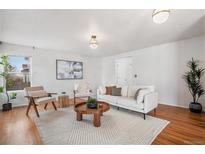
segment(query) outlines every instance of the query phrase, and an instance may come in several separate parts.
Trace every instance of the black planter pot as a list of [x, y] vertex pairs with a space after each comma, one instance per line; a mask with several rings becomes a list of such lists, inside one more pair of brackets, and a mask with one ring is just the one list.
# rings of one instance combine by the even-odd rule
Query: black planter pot
[[93, 104], [89, 104], [88, 102], [87, 107], [91, 109], [96, 109], [97, 107], [97, 103]]
[[200, 103], [196, 103], [192, 102], [189, 104], [189, 108], [191, 112], [197, 113], [201, 113], [202, 111], [202, 105]]
[[6, 111], [13, 109], [12, 108], [12, 103], [6, 103], [2, 105], [3, 109], [1, 110]]

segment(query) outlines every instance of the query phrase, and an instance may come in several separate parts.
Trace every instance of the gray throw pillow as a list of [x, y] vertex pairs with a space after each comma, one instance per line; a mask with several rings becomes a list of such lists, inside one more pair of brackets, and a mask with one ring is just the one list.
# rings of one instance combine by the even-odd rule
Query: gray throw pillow
[[136, 92], [134, 96], [134, 99], [137, 100], [137, 98], [141, 89], [140, 87]]
[[122, 88], [118, 88], [114, 87], [112, 89], [112, 95], [115, 96], [122, 96], [121, 93]]

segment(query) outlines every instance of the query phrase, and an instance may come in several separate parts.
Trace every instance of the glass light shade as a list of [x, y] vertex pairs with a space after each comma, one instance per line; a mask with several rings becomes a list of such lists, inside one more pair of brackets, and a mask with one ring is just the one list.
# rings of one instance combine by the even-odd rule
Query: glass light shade
[[153, 22], [155, 22], [157, 24], [161, 24], [168, 20], [170, 12], [170, 10], [155, 9], [153, 12], [152, 16], [153, 20]]
[[94, 49], [96, 49], [98, 47], [98, 43], [96, 39], [96, 35], [92, 35], [89, 43], [91, 48]]

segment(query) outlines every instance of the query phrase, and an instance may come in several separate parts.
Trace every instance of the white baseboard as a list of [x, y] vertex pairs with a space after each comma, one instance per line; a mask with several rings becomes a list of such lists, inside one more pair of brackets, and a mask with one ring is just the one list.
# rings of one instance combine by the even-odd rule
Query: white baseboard
[[16, 105], [12, 105], [12, 107], [21, 107], [28, 106], [28, 104], [14, 104]]
[[167, 105], [171, 106], [184, 108], [188, 108], [189, 107], [185, 106], [173, 104], [162, 102], [158, 103], [160, 104]]
[[[177, 105], [163, 102], [158, 103], [161, 104], [171, 106], [183, 108], [189, 109], [189, 107], [187, 106]], [[205, 112], [205, 109], [202, 109], [203, 112]]]

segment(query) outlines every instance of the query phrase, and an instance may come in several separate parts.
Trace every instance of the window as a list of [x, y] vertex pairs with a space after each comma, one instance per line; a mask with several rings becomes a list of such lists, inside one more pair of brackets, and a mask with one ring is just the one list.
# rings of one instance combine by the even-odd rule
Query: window
[[31, 85], [30, 78], [31, 80], [30, 67], [30, 59], [29, 57], [17, 56], [9, 56], [9, 63], [11, 64], [12, 68], [10, 72], [9, 73], [7, 80], [6, 87], [8, 91], [18, 90], [22, 90], [26, 87], [29, 87]]

